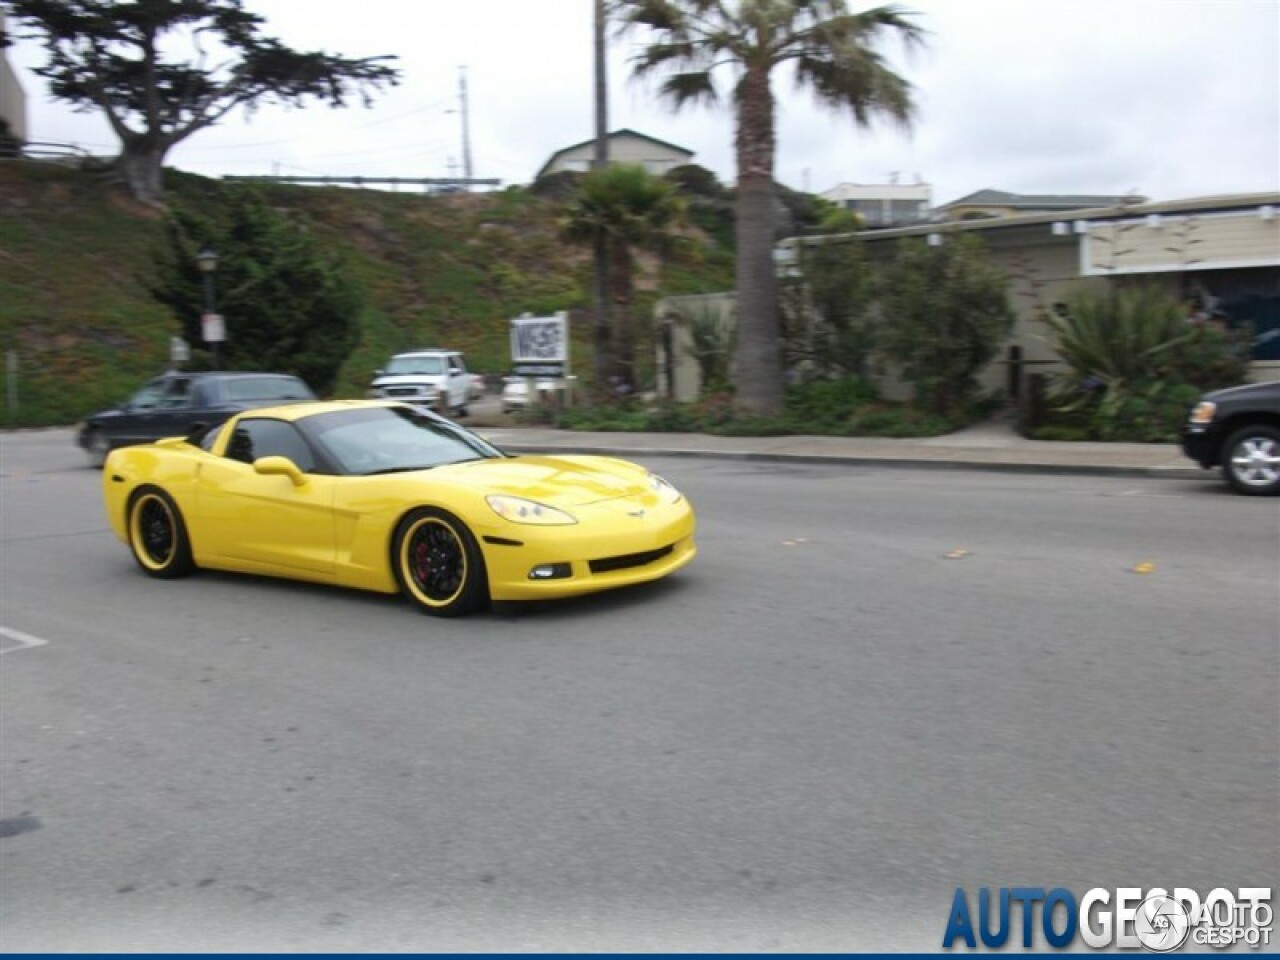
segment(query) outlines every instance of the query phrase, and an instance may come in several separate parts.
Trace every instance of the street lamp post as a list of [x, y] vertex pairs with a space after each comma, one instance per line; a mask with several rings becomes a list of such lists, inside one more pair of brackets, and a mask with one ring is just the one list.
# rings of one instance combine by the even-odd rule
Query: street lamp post
[[196, 262], [203, 279], [204, 301], [204, 311], [202, 317], [202, 337], [212, 348], [214, 370], [220, 370], [222, 365], [222, 344], [225, 339], [225, 331], [222, 319], [216, 312], [216, 303], [215, 276], [219, 259], [217, 253], [207, 246], [196, 255]]

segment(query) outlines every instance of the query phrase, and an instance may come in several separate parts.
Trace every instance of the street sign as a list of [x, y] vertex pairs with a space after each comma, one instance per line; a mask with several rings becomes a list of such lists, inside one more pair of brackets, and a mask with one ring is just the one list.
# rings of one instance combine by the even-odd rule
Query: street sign
[[221, 314], [206, 313], [201, 316], [202, 332], [202, 339], [207, 343], [220, 343], [226, 341], [226, 335], [224, 318]]
[[567, 371], [569, 355], [568, 324], [567, 313], [561, 312], [549, 317], [534, 317], [527, 314], [511, 320], [510, 335], [513, 367], [519, 375], [550, 376], [561, 376]]

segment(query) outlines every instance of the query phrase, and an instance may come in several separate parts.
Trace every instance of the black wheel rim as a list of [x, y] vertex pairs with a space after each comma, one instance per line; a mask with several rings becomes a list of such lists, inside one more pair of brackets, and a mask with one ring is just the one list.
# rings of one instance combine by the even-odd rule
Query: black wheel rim
[[139, 512], [138, 528], [142, 547], [148, 558], [158, 565], [162, 565], [168, 561], [172, 554], [175, 541], [173, 517], [166, 504], [155, 498], [148, 498], [140, 507]]
[[466, 564], [462, 544], [453, 530], [442, 522], [433, 520], [421, 523], [412, 532], [406, 548], [405, 559], [406, 570], [416, 590], [432, 603], [444, 603], [457, 596], [466, 575]]

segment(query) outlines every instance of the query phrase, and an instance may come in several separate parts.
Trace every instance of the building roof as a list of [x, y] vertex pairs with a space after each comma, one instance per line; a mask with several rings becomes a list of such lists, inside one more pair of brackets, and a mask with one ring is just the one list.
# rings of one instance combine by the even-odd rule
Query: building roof
[[1129, 203], [1145, 203], [1147, 198], [1134, 195], [1023, 195], [987, 188], [942, 205], [936, 209], [944, 209], [961, 206], [998, 206], [1016, 209], [1059, 210], [1109, 207]]
[[[777, 246], [788, 247], [846, 241], [854, 235], [868, 241], [920, 236], [1007, 231], [1051, 224], [1065, 219], [1059, 213], [1048, 211], [991, 218], [937, 222], [901, 227], [860, 231], [855, 234], [832, 234], [819, 236], [785, 238]], [[1259, 192], [1255, 193], [1219, 195], [1171, 201], [1114, 204], [1102, 207], [1075, 209], [1070, 212], [1069, 222], [1135, 218], [1153, 214], [1166, 215], [1201, 214], [1232, 211], [1267, 206], [1280, 208], [1280, 192]]]
[[[608, 133], [608, 139], [612, 140], [625, 136], [636, 138], [668, 149], [685, 155], [691, 159], [694, 155], [694, 151], [669, 142], [639, 132], [628, 128], [621, 128]], [[557, 159], [565, 154], [595, 143], [595, 137], [563, 147], [552, 153], [537, 173], [535, 179], [544, 175]]]

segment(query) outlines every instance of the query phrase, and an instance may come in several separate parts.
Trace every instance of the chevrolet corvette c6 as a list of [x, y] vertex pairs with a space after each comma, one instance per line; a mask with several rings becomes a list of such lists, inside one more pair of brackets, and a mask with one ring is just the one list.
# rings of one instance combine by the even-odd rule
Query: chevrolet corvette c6
[[104, 499], [110, 523], [146, 574], [167, 580], [204, 568], [306, 580], [387, 593], [402, 593], [427, 614], [456, 617], [497, 601], [563, 597], [656, 580], [693, 560], [695, 519], [688, 501], [669, 483], [636, 464], [612, 458], [584, 456], [508, 456], [478, 436], [426, 410], [392, 402], [340, 401], [251, 410], [205, 432], [112, 451], [103, 469]]

